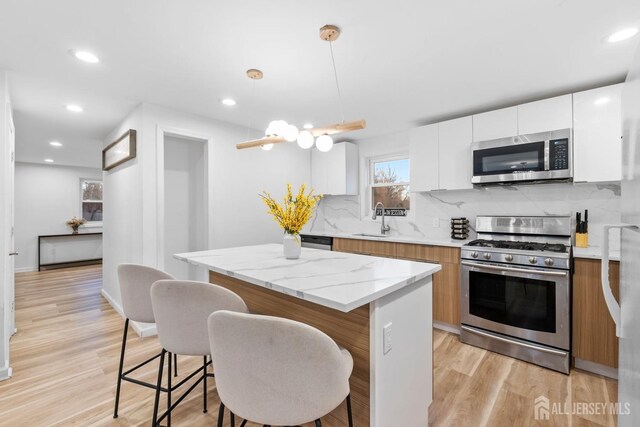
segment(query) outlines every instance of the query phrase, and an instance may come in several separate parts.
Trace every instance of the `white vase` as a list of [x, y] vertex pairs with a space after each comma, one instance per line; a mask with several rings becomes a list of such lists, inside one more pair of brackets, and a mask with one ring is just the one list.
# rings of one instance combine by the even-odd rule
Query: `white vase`
[[301, 243], [300, 236], [287, 233], [285, 233], [283, 239], [283, 244], [284, 254], [285, 258], [290, 259], [296, 259], [300, 257], [301, 251]]

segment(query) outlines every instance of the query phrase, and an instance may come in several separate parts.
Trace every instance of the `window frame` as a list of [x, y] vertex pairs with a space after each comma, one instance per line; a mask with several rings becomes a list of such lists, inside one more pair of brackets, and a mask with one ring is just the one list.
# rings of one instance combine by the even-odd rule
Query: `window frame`
[[[80, 178], [79, 183], [79, 213], [78, 218], [83, 218], [83, 203], [101, 203], [104, 207], [104, 200], [83, 200], [83, 184], [86, 182], [101, 183], [104, 191], [104, 184], [102, 179], [94, 178]], [[103, 225], [103, 221], [88, 221], [81, 225], [82, 228], [101, 228]]]
[[[371, 218], [373, 214], [373, 196], [372, 192], [374, 187], [389, 187], [399, 185], [406, 185], [408, 188], [408, 193], [411, 193], [410, 187], [411, 165], [410, 152], [400, 152], [402, 153], [397, 153], [374, 156], [367, 158], [367, 178], [365, 196], [366, 207], [364, 210], [366, 216]], [[405, 181], [392, 183], [374, 183], [375, 169], [375, 164], [378, 163], [392, 161], [396, 161], [398, 160], [407, 160], [409, 163], [409, 181]], [[395, 219], [408, 218], [412, 217], [412, 213], [414, 212], [413, 201], [410, 201], [410, 207], [407, 211], [407, 216], [401, 217], [389, 217]], [[387, 208], [394, 208], [392, 207], [384, 206]], [[410, 196], [412, 200], [414, 198]]]

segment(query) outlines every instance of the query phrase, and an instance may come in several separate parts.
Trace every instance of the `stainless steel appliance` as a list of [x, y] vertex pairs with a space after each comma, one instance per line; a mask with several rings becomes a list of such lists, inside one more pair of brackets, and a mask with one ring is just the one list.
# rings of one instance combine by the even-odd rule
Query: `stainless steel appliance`
[[473, 155], [473, 172], [472, 183], [477, 184], [502, 183], [548, 180], [569, 180], [573, 178], [573, 155], [572, 132], [571, 128], [511, 137], [479, 142], [475, 142], [472, 147]]
[[303, 234], [299, 237], [301, 237], [301, 246], [311, 248], [331, 251], [332, 249], [333, 238], [328, 236], [307, 235]]
[[553, 216], [531, 217], [481, 216], [476, 219], [477, 239], [463, 246], [461, 250], [461, 341], [527, 361], [565, 373], [569, 373], [571, 348], [571, 271], [572, 267], [571, 236], [572, 224], [571, 217], [559, 217]]

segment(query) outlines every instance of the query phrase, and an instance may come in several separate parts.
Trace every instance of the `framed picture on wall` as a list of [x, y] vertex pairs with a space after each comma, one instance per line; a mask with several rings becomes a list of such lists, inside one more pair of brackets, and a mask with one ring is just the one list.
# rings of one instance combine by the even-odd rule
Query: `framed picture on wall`
[[102, 170], [107, 171], [131, 159], [136, 157], [136, 130], [130, 129], [114, 142], [102, 150]]

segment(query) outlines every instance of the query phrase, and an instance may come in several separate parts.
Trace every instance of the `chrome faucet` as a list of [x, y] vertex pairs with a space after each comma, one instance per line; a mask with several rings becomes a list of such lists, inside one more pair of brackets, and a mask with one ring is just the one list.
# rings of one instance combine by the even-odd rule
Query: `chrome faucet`
[[385, 224], [385, 209], [384, 205], [380, 202], [378, 202], [374, 207], [372, 219], [376, 220], [377, 216], [377, 212], [378, 206], [381, 206], [382, 214], [381, 234], [383, 235], [390, 231], [390, 226], [386, 225]]

